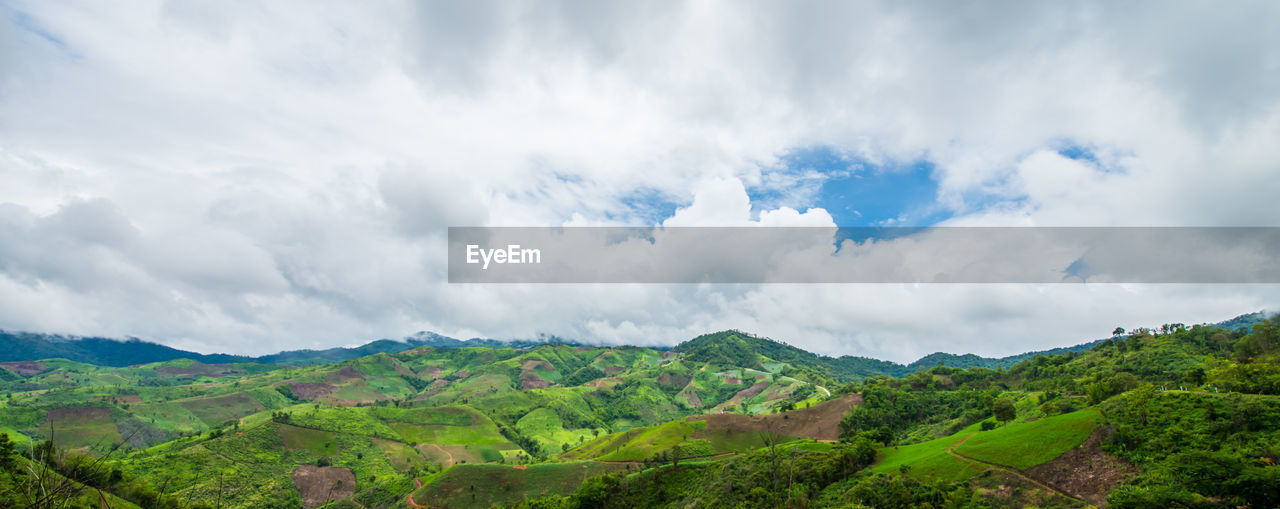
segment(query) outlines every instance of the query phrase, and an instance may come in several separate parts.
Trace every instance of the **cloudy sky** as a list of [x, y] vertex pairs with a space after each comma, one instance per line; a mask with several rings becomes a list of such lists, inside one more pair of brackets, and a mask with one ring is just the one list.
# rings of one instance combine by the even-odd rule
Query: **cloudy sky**
[[[0, 329], [140, 337], [191, 350], [258, 354], [291, 348], [348, 345], [427, 330], [458, 337], [524, 338], [547, 334], [601, 343], [671, 344], [708, 331], [737, 327], [818, 351], [908, 361], [934, 351], [996, 355], [1073, 344], [1108, 334], [1113, 327], [1215, 321], [1280, 304], [1277, 285], [451, 285], [446, 282], [446, 227], [493, 225], [847, 225], [1280, 226], [1280, 4], [1273, 2], [907, 2], [219, 2], [3, 2], [0, 11]], [[1168, 250], [1195, 250], [1171, 238]]]

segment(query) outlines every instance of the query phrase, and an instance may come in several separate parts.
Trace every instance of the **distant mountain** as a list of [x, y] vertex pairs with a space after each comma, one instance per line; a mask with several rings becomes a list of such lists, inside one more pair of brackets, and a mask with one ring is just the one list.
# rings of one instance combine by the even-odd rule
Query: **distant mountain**
[[1106, 339], [1100, 339], [1069, 347], [1063, 347], [1046, 350], [1025, 353], [999, 358], [993, 358], [983, 357], [973, 354], [958, 355], [940, 352], [933, 353], [905, 366], [908, 372], [913, 372], [921, 368], [928, 368], [940, 365], [959, 368], [980, 367], [991, 369], [1007, 368], [1025, 360], [1029, 360], [1039, 355], [1047, 356], [1058, 355], [1074, 352], [1082, 352], [1091, 349]]
[[124, 340], [96, 337], [83, 337], [0, 331], [0, 362], [22, 361], [58, 358], [102, 366], [119, 367], [185, 358], [211, 364], [221, 363], [252, 362], [252, 357], [218, 354], [207, 355], [173, 348], [133, 338]]
[[1214, 325], [1220, 328], [1231, 330], [1235, 330], [1243, 328], [1247, 331], [1251, 330], [1253, 326], [1273, 317], [1277, 316], [1277, 312], [1265, 311], [1266, 310], [1252, 313], [1244, 314], [1223, 322]]
[[[571, 346], [593, 346], [585, 343], [544, 335], [532, 340], [500, 340], [477, 338], [463, 340], [424, 331], [400, 340], [381, 339], [355, 347], [339, 347], [321, 350], [306, 349], [285, 351], [256, 357], [225, 354], [199, 354], [133, 338], [123, 340], [99, 337], [83, 337], [7, 331], [0, 330], [0, 363], [58, 358], [102, 366], [120, 367], [179, 359], [190, 359], [209, 364], [254, 362], [274, 364], [309, 365], [337, 362], [380, 353], [396, 353], [420, 347], [449, 348], [476, 347], [525, 349], [544, 344], [561, 344]], [[842, 380], [881, 375], [900, 376], [940, 364], [952, 367], [1006, 368], [1039, 355], [1052, 355], [1087, 351], [1105, 338], [1072, 346], [1025, 353], [999, 358], [982, 357], [974, 354], [933, 353], [907, 365], [860, 356], [827, 357], [812, 353], [785, 343], [735, 330], [728, 330], [696, 337], [672, 348], [694, 360], [732, 366], [759, 366], [764, 359], [787, 363], [802, 369], [811, 369]], [[1213, 326], [1232, 330], [1249, 327], [1273, 316], [1274, 312], [1261, 311], [1241, 315]]]
[[799, 368], [808, 368], [840, 380], [850, 380], [882, 375], [897, 377], [940, 364], [953, 367], [982, 367], [992, 369], [1007, 368], [1019, 362], [1041, 355], [1055, 355], [1088, 350], [1101, 340], [1069, 347], [1026, 353], [1000, 358], [988, 358], [972, 354], [958, 355], [938, 352], [906, 365], [888, 361], [858, 356], [833, 357], [818, 355], [778, 341], [735, 330], [727, 330], [698, 337], [680, 344], [673, 349], [692, 361], [728, 366], [740, 366], [761, 369], [764, 359], [785, 362]]
[[554, 343], [578, 346], [582, 344], [551, 336], [543, 336], [536, 340], [519, 340], [505, 341], [477, 338], [462, 340], [424, 331], [400, 340], [381, 339], [355, 347], [339, 347], [321, 350], [305, 349], [285, 351], [256, 357], [224, 354], [202, 354], [174, 348], [134, 338], [120, 339], [55, 335], [23, 332], [9, 332], [0, 330], [0, 362], [10, 362], [60, 358], [99, 366], [120, 367], [181, 359], [190, 359], [209, 364], [253, 362], [294, 365], [310, 365], [337, 362], [380, 353], [396, 353], [420, 347], [450, 348], [471, 347], [506, 348], [528, 348], [547, 343]]
[[[1025, 353], [999, 358], [990, 358], [969, 354], [960, 355], [938, 352], [926, 356], [906, 366], [908, 372], [912, 372], [920, 368], [928, 368], [941, 364], [946, 366], [963, 368], [974, 367], [982, 367], [991, 369], [1008, 368], [1019, 362], [1032, 359], [1038, 355], [1048, 356], [1087, 351], [1108, 338], [1103, 338], [1073, 346]], [[1244, 329], [1248, 331], [1254, 325], [1277, 315], [1275, 312], [1260, 311], [1252, 313], [1244, 314], [1225, 321], [1207, 325], [1228, 330]]]
[[335, 362], [381, 353], [395, 353], [424, 346], [440, 348], [454, 348], [464, 346], [491, 346], [483, 340], [473, 340], [475, 344], [428, 332], [420, 332], [401, 341], [381, 339], [356, 347], [339, 347], [322, 350], [305, 349], [286, 351], [255, 358], [260, 362], [269, 363], [302, 365]]

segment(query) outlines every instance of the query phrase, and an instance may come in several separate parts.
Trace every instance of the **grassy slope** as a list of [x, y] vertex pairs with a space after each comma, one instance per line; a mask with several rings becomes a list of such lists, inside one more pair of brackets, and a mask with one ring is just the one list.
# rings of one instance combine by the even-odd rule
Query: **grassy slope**
[[1100, 414], [1094, 408], [1046, 418], [1030, 422], [1014, 424], [979, 433], [955, 448], [957, 452], [977, 459], [1024, 469], [1050, 461], [1084, 442], [1097, 426], [1101, 419]]
[[904, 465], [908, 467], [907, 474], [920, 479], [944, 481], [963, 481], [983, 472], [989, 468], [956, 457], [948, 453], [948, 449], [978, 430], [979, 426], [975, 425], [949, 436], [912, 445], [882, 448], [878, 454], [877, 463], [871, 468], [872, 472], [893, 474], [900, 473]]
[[957, 453], [981, 460], [1024, 469], [1050, 461], [1084, 442], [1097, 426], [1101, 418], [1096, 410], [1088, 409], [1062, 415], [1009, 425], [988, 431], [979, 431], [979, 425], [975, 424], [949, 436], [907, 446], [887, 447], [880, 450], [877, 462], [870, 471], [881, 473], [903, 473], [902, 466], [907, 466], [906, 474], [920, 479], [942, 481], [964, 481], [988, 469], [988, 467], [950, 454], [948, 450], [953, 448]]

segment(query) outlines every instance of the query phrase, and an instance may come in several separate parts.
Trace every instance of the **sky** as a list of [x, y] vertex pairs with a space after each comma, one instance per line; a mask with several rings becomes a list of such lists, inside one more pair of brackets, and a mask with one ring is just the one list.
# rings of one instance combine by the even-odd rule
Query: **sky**
[[[446, 282], [445, 230], [450, 226], [719, 225], [899, 226], [1280, 226], [1280, 4], [1273, 2], [534, 2], [35, 2], [0, 1], [0, 329], [140, 338], [203, 352], [261, 354], [286, 349], [352, 345], [428, 330], [455, 337], [527, 338], [550, 335], [603, 344], [671, 345], [707, 332], [736, 327], [821, 353], [861, 355], [906, 362], [935, 351], [1004, 355], [1080, 343], [1124, 327], [1213, 322], [1280, 304], [1277, 285], [986, 284], [982, 285], [452, 285]], [[1170, 239], [1168, 250], [1196, 249]]]

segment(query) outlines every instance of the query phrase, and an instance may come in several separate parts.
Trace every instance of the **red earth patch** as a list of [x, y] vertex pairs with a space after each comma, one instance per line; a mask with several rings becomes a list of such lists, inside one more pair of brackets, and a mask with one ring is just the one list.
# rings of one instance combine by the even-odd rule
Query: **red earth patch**
[[349, 497], [355, 492], [356, 480], [354, 475], [350, 469], [337, 467], [319, 467], [312, 465], [301, 465], [290, 475], [302, 499], [305, 508], [311, 508], [318, 507], [332, 501]]

